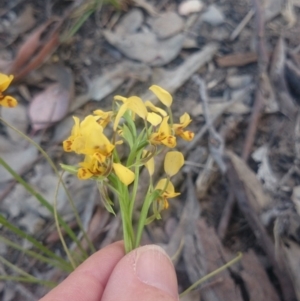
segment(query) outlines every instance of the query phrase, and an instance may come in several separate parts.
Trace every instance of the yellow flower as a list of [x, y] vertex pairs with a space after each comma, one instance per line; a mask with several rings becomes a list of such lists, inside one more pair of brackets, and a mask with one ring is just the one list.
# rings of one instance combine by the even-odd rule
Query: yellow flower
[[100, 117], [89, 115], [80, 123], [79, 118], [73, 117], [75, 124], [72, 129], [71, 135], [68, 139], [63, 142], [63, 147], [66, 152], [74, 151], [75, 153], [89, 155], [96, 155], [98, 162], [104, 162], [106, 157], [110, 156], [114, 148], [114, 146], [103, 133], [103, 128], [97, 121]]
[[155, 188], [155, 190], [161, 190], [162, 192], [158, 200], [159, 202], [163, 202], [163, 209], [167, 209], [169, 206], [168, 200], [169, 198], [173, 198], [181, 194], [176, 192], [173, 185], [168, 179], [164, 178], [165, 179], [161, 179], [157, 184]]
[[123, 165], [119, 163], [113, 163], [113, 168], [117, 176], [120, 180], [121, 182], [127, 186], [133, 182], [135, 178], [135, 174], [129, 169]]
[[168, 123], [169, 116], [165, 117], [164, 117], [162, 122], [159, 128], [158, 132], [150, 134], [150, 140], [149, 138], [150, 143], [154, 145], [158, 145], [163, 144], [171, 148], [174, 148], [176, 145], [176, 137], [172, 135], [171, 136], [171, 131], [170, 127]]
[[97, 121], [104, 129], [107, 125], [111, 120], [111, 119], [113, 112], [111, 111], [105, 112], [101, 110], [95, 110], [93, 113], [98, 116], [100, 117]]
[[167, 112], [164, 110], [156, 106], [149, 101], [146, 101], [145, 104], [145, 106], [151, 110], [153, 112], [155, 112], [159, 114], [163, 117], [166, 117], [167, 116]]
[[115, 132], [122, 116], [124, 115], [127, 110], [129, 110], [141, 117], [142, 119], [146, 119], [148, 113], [145, 105], [141, 98], [134, 96], [127, 98], [120, 96], [115, 96], [114, 99], [122, 101], [123, 103], [119, 109], [114, 122], [114, 130]]
[[156, 85], [153, 85], [148, 89], [151, 90], [157, 97], [165, 106], [170, 107], [172, 104], [173, 99], [170, 93], [162, 88]]
[[184, 162], [184, 157], [182, 153], [177, 151], [171, 151], [166, 154], [164, 162], [164, 169], [167, 175], [171, 177], [176, 174], [177, 174], [181, 167], [183, 166]]
[[8, 88], [11, 83], [13, 79], [13, 75], [10, 75], [8, 76], [4, 74], [0, 73], [0, 105], [4, 106], [5, 107], [15, 107], [17, 104], [17, 100], [11, 96], [7, 95], [3, 95], [3, 92]]
[[184, 131], [183, 129], [187, 127], [190, 123], [192, 121], [190, 118], [189, 114], [185, 113], [180, 117], [180, 123], [178, 124], [173, 124], [173, 129], [175, 133], [175, 135], [179, 136], [183, 139], [187, 141], [191, 141], [194, 137], [194, 133], [190, 131]]
[[147, 119], [147, 121], [153, 125], [154, 126], [156, 126], [161, 123], [162, 119], [162, 117], [166, 117], [167, 116], [167, 112], [164, 110], [156, 106], [149, 101], [147, 101], [146, 100], [145, 105], [151, 111], [153, 112], [148, 112]]
[[162, 117], [159, 115], [153, 112], [148, 113], [150, 112], [148, 112], [147, 117], [147, 121], [154, 126], [155, 126], [159, 125], [162, 121]]
[[104, 176], [107, 172], [108, 167], [104, 164], [100, 164], [99, 161], [96, 156], [86, 155], [84, 161], [80, 163], [79, 164], [80, 167], [77, 174], [78, 178], [83, 180], [88, 179], [94, 176]]
[[111, 171], [111, 166], [115, 173], [121, 182], [127, 186], [133, 182], [135, 177], [134, 173], [126, 167], [119, 163], [110, 163], [109, 160], [111, 159], [107, 159], [106, 162], [100, 162], [96, 154], [92, 155], [86, 155], [84, 161], [78, 164], [80, 167], [77, 174], [78, 178], [83, 180], [88, 179], [92, 177], [107, 177]]

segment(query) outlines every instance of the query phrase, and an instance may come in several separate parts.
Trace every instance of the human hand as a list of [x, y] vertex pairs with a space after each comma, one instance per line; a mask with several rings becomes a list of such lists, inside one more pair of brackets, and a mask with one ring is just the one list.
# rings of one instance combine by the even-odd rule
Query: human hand
[[144, 246], [134, 250], [124, 256], [124, 247], [121, 241], [108, 246], [94, 254], [83, 263], [60, 284], [39, 301], [121, 301], [170, 301], [179, 300], [177, 289], [177, 281], [175, 271], [172, 262], [166, 254], [160, 247], [153, 245]]

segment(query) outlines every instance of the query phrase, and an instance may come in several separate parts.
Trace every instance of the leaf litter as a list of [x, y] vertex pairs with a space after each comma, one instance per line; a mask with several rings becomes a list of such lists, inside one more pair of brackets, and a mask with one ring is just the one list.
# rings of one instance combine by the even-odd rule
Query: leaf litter
[[[7, 37], [10, 48], [0, 51], [0, 58], [9, 57], [3, 64], [3, 71], [11, 70], [18, 80], [11, 92], [20, 98], [20, 106], [15, 112], [2, 110], [1, 115], [44, 147], [57, 164], [64, 155], [70, 163], [74, 158], [62, 154], [61, 142], [67, 134], [72, 114], [84, 116], [98, 107], [107, 107], [113, 94], [138, 94], [144, 99], [156, 101], [150, 93], [141, 94], [145, 86], [157, 83], [178, 98], [176, 117], [183, 108], [192, 114], [195, 139], [191, 146], [179, 145], [188, 157], [189, 176], [181, 174], [175, 181], [182, 194], [170, 204], [171, 209], [155, 227], [149, 227], [143, 242], [162, 244], [173, 258], [181, 290], [234, 257], [237, 251], [244, 251], [245, 255], [240, 264], [208, 281], [194, 293], [199, 300], [216, 300], [300, 300], [298, 263], [300, 242], [297, 230], [299, 226], [299, 118], [298, 108], [300, 72], [299, 39], [297, 33], [300, 29], [297, 1], [265, 1], [263, 7], [256, 1], [184, 1], [179, 4], [175, 1], [164, 2], [158, 6], [154, 1], [133, 1], [127, 12], [102, 9], [96, 16], [110, 21], [100, 24], [91, 16], [73, 38], [61, 43], [57, 38], [62, 29], [60, 16], [55, 15], [55, 9], [51, 10], [49, 21], [45, 22], [46, 11], [34, 0], [11, 7], [4, 4], [4, 23], [16, 25], [12, 30], [5, 26], [0, 29]], [[0, 183], [9, 192], [0, 203], [0, 210], [19, 226], [45, 241], [55, 252], [60, 252], [57, 234], [50, 216], [19, 184], [8, 186], [11, 176], [0, 168]], [[37, 164], [38, 150], [23, 141], [10, 129], [3, 126], [0, 132], [0, 156], [51, 202], [58, 180], [42, 159]], [[89, 183], [80, 183], [66, 175], [66, 180], [89, 235], [98, 248], [120, 239], [120, 219], [110, 217], [97, 201]], [[63, 192], [59, 193], [58, 210], [75, 230], [78, 226]], [[194, 74], [198, 74], [206, 85], [208, 113], [204, 109], [197, 84], [191, 79]], [[18, 301], [20, 292], [7, 285], [1, 292], [9, 300]], [[217, 236], [218, 223], [227, 214], [227, 221], [222, 238]], [[43, 267], [36, 265], [38, 272], [46, 277]], [[4, 255], [10, 259], [10, 249], [4, 250]], [[157, 175], [162, 167], [162, 160], [157, 165]], [[281, 271], [288, 271], [283, 275], [292, 275], [283, 280]], [[28, 286], [37, 299], [41, 296]], [[192, 42], [187, 49], [184, 45], [188, 39]], [[85, 43], [90, 44], [90, 51], [85, 50]], [[143, 187], [139, 187], [138, 194], [143, 195]], [[232, 206], [225, 210], [233, 197]], [[260, 19], [263, 11], [266, 20]], [[26, 265], [29, 273], [33, 267]], [[2, 228], [3, 235], [10, 235]]]

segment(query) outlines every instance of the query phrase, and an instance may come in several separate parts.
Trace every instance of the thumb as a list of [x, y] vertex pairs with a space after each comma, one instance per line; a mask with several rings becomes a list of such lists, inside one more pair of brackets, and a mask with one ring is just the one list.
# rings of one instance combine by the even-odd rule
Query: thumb
[[179, 300], [177, 288], [177, 281], [174, 267], [170, 259], [163, 249], [154, 245], [149, 245], [138, 248], [132, 251], [120, 260], [114, 269], [109, 279], [102, 297], [101, 301], [111, 301], [115, 300], [132, 301], [161, 301], [159, 300], [170, 301]]

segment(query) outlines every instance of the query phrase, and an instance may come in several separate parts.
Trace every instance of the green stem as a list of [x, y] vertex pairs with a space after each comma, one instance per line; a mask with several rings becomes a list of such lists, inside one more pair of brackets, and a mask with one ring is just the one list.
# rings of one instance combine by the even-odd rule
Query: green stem
[[138, 226], [135, 243], [135, 248], [138, 248], [140, 245], [141, 238], [142, 236], [143, 230], [145, 226], [149, 210], [150, 207], [152, 203], [159, 195], [160, 194], [156, 191], [150, 193], [149, 188], [145, 199], [142, 208], [139, 219]]
[[[134, 181], [132, 193], [130, 201], [130, 207], [129, 209], [130, 219], [132, 223], [132, 218], [135, 201], [137, 193], [139, 181], [140, 167], [140, 166], [136, 164], [135, 167], [135, 179]], [[138, 162], [139, 161], [141, 156], [141, 152], [139, 152], [136, 157], [136, 162]]]
[[168, 114], [170, 118], [170, 125], [171, 129], [173, 125], [173, 117], [172, 112], [170, 108], [171, 107], [167, 107]]
[[59, 222], [58, 218], [57, 205], [57, 198], [59, 187], [60, 184], [62, 180], [60, 176], [58, 184], [56, 188], [54, 199], [54, 206], [53, 204], [54, 210], [54, 217], [55, 223], [58, 233], [59, 237], [64, 249], [71, 264], [74, 270], [77, 266], [67, 246], [62, 233]]
[[126, 253], [130, 252], [133, 248], [134, 244], [134, 233], [131, 220], [129, 213], [130, 197], [129, 199], [128, 187], [126, 186], [122, 183], [120, 181], [114, 174], [110, 174], [109, 179], [111, 183], [111, 185], [108, 184], [109, 187], [112, 186], [112, 190], [117, 192], [117, 195], [119, 203], [121, 215], [123, 232], [124, 239], [125, 251]]

